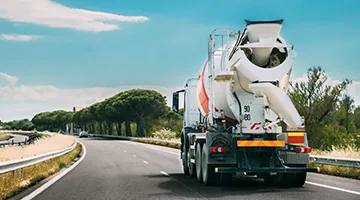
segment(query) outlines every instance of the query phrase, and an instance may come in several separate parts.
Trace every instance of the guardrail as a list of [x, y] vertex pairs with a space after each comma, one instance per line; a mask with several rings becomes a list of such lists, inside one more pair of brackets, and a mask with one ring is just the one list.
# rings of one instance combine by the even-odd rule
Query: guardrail
[[145, 141], [160, 142], [165, 142], [171, 144], [178, 145], [182, 144], [178, 142], [173, 142], [164, 140], [160, 140], [148, 138], [131, 137], [127, 136], [119, 136], [109, 135], [93, 134], [88, 134], [89, 136], [94, 137], [98, 137], [114, 139], [131, 140]]
[[310, 157], [310, 161], [319, 164], [333, 165], [347, 167], [360, 168], [360, 159], [341, 158], [337, 158], [321, 156], [315, 156], [311, 155]]
[[[347, 167], [360, 168], [360, 159], [341, 158], [337, 158], [321, 156], [310, 155], [310, 162], [313, 162], [319, 164], [333, 165]], [[130, 137], [126, 136], [117, 136], [109, 135], [93, 134], [89, 134], [89, 136], [96, 137], [110, 138], [115, 139], [132, 140], [145, 141], [164, 142], [177, 145], [181, 144], [177, 142], [172, 142], [147, 138]]]
[[67, 153], [71, 151], [76, 147], [77, 143], [76, 141], [71, 147], [68, 147], [64, 149], [39, 155], [31, 157], [27, 157], [27, 158], [13, 160], [2, 162], [0, 162], [0, 174], [15, 170], [21, 168], [36, 164], [62, 155]]

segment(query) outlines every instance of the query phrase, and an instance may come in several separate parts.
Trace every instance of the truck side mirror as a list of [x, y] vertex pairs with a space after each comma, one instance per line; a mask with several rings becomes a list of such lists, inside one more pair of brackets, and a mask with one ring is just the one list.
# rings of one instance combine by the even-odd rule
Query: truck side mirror
[[177, 113], [179, 112], [179, 93], [175, 92], [173, 93], [172, 104], [172, 110]]

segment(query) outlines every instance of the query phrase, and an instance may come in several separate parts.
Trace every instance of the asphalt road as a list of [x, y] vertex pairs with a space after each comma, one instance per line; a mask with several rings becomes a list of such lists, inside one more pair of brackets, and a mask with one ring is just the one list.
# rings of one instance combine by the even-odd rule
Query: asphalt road
[[280, 200], [284, 199], [301, 200], [309, 199], [314, 200], [347, 199], [356, 200], [360, 200], [360, 181], [347, 179], [336, 177], [317, 174], [309, 174], [306, 185], [302, 188], [279, 188], [266, 186], [260, 179], [239, 179], [233, 185], [223, 186], [206, 187], [194, 179], [182, 174], [181, 162], [179, 158], [179, 151], [175, 149], [125, 141], [96, 139], [78, 139], [85, 145], [87, 150], [87, 154], [84, 160], [74, 169], [54, 184], [33, 199], [40, 200], [101, 199], [112, 200], [129, 199], [133, 200], [148, 199], [233, 199]]
[[14, 134], [6, 134], [14, 137], [9, 140], [1, 141], [0, 142], [1, 143], [11, 143], [13, 139], [14, 143], [22, 142], [26, 142], [24, 141], [30, 137], [22, 135]]

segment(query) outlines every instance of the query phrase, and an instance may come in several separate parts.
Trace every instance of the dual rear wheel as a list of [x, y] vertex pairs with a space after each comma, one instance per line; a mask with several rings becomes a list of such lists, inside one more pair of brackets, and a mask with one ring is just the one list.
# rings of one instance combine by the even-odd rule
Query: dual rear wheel
[[[216, 185], [223, 185], [232, 182], [232, 174], [226, 174], [220, 173], [222, 174], [215, 173], [215, 166], [209, 163], [208, 158], [209, 158], [208, 154], [208, 150], [205, 144], [197, 143], [195, 150], [195, 165], [191, 161], [190, 150], [187, 150], [183, 155], [183, 163], [184, 173], [192, 178], [196, 178], [198, 182], [202, 183], [207, 186]], [[274, 176], [267, 175], [263, 175], [265, 183], [271, 186], [278, 186], [301, 187], [305, 184], [307, 172], [303, 173], [280, 173]]]
[[195, 148], [195, 164], [191, 163], [190, 155], [191, 154], [187, 153], [187, 159], [189, 175], [192, 177], [196, 178], [198, 182], [202, 182], [203, 184], [207, 186], [220, 184], [224, 184], [228, 183], [232, 181], [232, 174], [219, 174], [215, 173], [215, 166], [208, 163], [208, 152], [205, 144], [197, 143], [196, 147]]

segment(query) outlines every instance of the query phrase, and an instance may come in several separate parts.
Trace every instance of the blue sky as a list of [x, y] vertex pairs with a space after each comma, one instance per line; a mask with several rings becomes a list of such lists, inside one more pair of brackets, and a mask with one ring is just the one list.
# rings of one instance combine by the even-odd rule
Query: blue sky
[[[126, 85], [154, 85], [172, 88], [182, 86], [187, 78], [197, 75], [206, 60], [208, 36], [214, 28], [232, 28], [236, 30], [244, 28], [244, 19], [261, 20], [285, 19], [281, 34], [289, 43], [294, 45], [297, 52], [297, 58], [292, 77], [301, 77], [309, 66], [321, 65], [333, 80], [349, 78], [355, 81], [360, 81], [358, 66], [358, 48], [360, 44], [360, 12], [358, 12], [360, 1], [345, 1], [325, 0], [313, 1], [307, 0], [287, 1], [283, 0], [273, 1], [231, 0], [227, 1], [203, 0], [183, 0], [179, 1], [159, 0], [106, 1], [100, 0], [55, 0], [52, 8], [74, 8], [126, 16], [142, 16], [148, 19], [140, 22], [108, 21], [98, 20], [119, 29], [95, 32], [87, 30], [78, 30], [77, 26], [87, 26], [93, 14], [83, 15], [75, 12], [73, 17], [80, 21], [64, 20], [70, 12], [39, 12], [35, 9], [47, 9], [40, 4], [49, 0], [36, 0], [19, 5], [16, 0], [6, 0], [0, 7], [0, 35], [11, 35], [16, 34], [38, 36], [32, 40], [18, 40], [0, 39], [0, 72], [19, 78], [15, 86], [51, 86], [57, 89], [75, 89], [101, 87], [114, 88]], [[42, 15], [32, 21], [26, 14], [31, 12]], [[11, 11], [17, 15], [16, 20], [9, 20]], [[15, 9], [19, 7], [24, 10]]]

